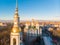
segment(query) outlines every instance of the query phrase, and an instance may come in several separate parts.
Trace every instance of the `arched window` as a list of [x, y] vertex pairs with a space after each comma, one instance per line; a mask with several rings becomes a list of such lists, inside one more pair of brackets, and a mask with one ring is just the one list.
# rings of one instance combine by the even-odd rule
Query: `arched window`
[[13, 45], [16, 45], [16, 39], [14, 37], [13, 41]]

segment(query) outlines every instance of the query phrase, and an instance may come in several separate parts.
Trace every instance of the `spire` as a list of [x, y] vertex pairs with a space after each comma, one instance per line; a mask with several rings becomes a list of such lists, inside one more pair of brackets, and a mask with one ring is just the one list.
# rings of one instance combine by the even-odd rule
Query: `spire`
[[18, 0], [16, 0], [16, 8], [15, 15], [18, 15]]
[[16, 0], [16, 9], [14, 17], [14, 24], [11, 32], [16, 33], [20, 32], [21, 29], [19, 27], [19, 20], [18, 9], [18, 0]]
[[16, 8], [18, 8], [18, 0], [16, 0]]

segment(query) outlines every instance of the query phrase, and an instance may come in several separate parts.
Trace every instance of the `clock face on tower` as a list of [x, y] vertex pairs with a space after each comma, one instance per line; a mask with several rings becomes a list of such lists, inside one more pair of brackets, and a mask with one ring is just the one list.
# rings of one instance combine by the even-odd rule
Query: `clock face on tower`
[[15, 22], [14, 24], [16, 25], [18, 23]]
[[17, 18], [14, 18], [14, 24], [16, 25], [17, 24], [18, 26], [19, 20], [18, 16]]

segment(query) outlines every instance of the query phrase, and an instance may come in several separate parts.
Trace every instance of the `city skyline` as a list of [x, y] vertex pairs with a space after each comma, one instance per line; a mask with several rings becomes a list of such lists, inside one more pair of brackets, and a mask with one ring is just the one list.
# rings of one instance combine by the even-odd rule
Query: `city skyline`
[[[35, 19], [42, 20], [60, 20], [60, 12], [59, 14], [60, 10], [60, 2], [59, 4], [60, 1], [58, 0], [18, 0], [18, 3], [19, 7], [18, 5], [19, 9], [19, 15], [21, 20], [27, 20], [28, 19], [29, 20], [33, 18]], [[0, 0], [0, 7], [1, 5], [0, 10], [0, 19], [3, 20], [12, 20], [13, 18], [16, 6], [16, 0]]]

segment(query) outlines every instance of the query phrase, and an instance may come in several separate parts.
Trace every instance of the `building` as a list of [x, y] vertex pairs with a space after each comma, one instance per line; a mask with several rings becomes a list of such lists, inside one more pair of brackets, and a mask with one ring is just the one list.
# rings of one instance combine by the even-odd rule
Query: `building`
[[23, 44], [20, 38], [21, 38], [20, 35], [21, 37], [20, 32], [21, 32], [21, 28], [19, 26], [19, 21], [18, 8], [18, 1], [16, 0], [16, 9], [14, 17], [14, 23], [13, 27], [11, 31], [10, 38], [10, 45], [19, 45]]
[[0, 22], [0, 26], [7, 26], [7, 24], [5, 23]]

